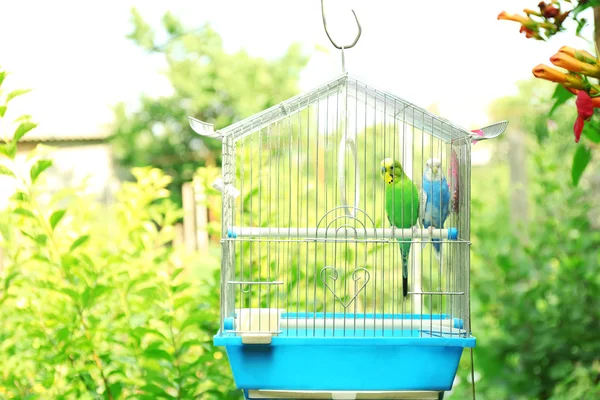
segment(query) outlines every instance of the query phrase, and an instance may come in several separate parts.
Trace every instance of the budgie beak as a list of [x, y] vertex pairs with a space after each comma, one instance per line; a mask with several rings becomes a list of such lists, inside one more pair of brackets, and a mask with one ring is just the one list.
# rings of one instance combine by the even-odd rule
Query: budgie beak
[[383, 178], [385, 182], [389, 184], [393, 183], [393, 178], [388, 169], [384, 166], [382, 166], [380, 172], [381, 177]]
[[390, 159], [386, 159], [381, 162], [380, 174], [381, 176], [387, 184], [392, 184], [394, 180], [393, 171], [393, 161]]
[[433, 165], [432, 168], [433, 176], [437, 176], [438, 174], [438, 172], [440, 167], [437, 165]]

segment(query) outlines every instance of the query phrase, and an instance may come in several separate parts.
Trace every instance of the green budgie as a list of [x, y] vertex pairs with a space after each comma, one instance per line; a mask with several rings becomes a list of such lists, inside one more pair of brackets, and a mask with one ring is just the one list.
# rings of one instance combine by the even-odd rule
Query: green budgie
[[[385, 194], [385, 207], [388, 219], [390, 224], [398, 228], [408, 229], [414, 227], [418, 220], [420, 203], [419, 202], [418, 190], [415, 184], [405, 175], [401, 163], [390, 158], [385, 158], [381, 163], [381, 175], [384, 180], [386, 185]], [[411, 243], [410, 238], [399, 239], [402, 259], [403, 291], [404, 298], [408, 293], [408, 260]]]

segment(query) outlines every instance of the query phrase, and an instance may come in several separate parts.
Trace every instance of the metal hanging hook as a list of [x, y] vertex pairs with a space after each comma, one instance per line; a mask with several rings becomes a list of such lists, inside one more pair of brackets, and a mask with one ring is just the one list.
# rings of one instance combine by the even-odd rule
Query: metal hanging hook
[[325, 14], [324, 7], [324, 0], [321, 0], [321, 8], [323, 24], [326, 34], [329, 39], [335, 48], [342, 50], [351, 48], [355, 46], [359, 39], [362, 33], [362, 28], [356, 14], [354, 10], [351, 10], [353, 14], [358, 27], [358, 31], [357, 35], [354, 40], [350, 45], [346, 45], [340, 46], [335, 43], [328, 31], [327, 27]]

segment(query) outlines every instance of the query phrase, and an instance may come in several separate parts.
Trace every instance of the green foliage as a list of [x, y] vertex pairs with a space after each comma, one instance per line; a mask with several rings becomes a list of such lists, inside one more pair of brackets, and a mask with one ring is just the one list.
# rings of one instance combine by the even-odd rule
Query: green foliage
[[600, 123], [596, 121], [591, 121], [585, 125], [583, 130], [581, 134], [592, 142], [596, 144], [600, 143]]
[[577, 147], [574, 156], [571, 175], [572, 175], [572, 181], [575, 186], [577, 186], [579, 182], [584, 171], [591, 160], [592, 157], [590, 149], [585, 146], [586, 145], [582, 145]]
[[574, 8], [573, 13], [576, 18], [581, 12], [582, 12], [590, 8], [595, 7], [600, 5], [600, 1], [596, 0], [586, 0], [582, 1], [578, 1], [578, 5]]
[[[600, 48], [600, 25], [599, 27], [600, 0], [582, 0], [578, 1], [564, 0], [554, 0], [550, 2], [538, 2], [538, 10], [526, 8], [522, 11], [527, 15], [517, 17], [521, 26], [520, 32], [525, 33], [527, 38], [546, 40], [560, 32], [570, 32], [574, 30], [575, 36], [582, 38], [590, 44], [595, 44], [595, 51], [598, 52]], [[578, 89], [569, 83], [562, 83], [554, 84], [555, 88], [549, 108], [548, 118], [553, 118], [556, 110], [573, 98], [573, 94], [566, 89], [566, 85], [579, 93], [581, 89], [595, 97], [598, 91], [590, 89], [597, 86], [598, 77], [579, 68], [558, 62], [552, 56], [551, 61], [557, 66], [566, 68], [569, 74], [582, 79], [583, 86]], [[584, 140], [577, 149], [572, 166], [572, 181], [574, 185], [578, 185], [581, 177], [586, 169], [592, 156], [592, 150], [598, 146], [586, 146]], [[587, 121], [586, 129], [588, 133], [583, 135], [596, 143], [595, 138], [600, 139], [599, 126], [594, 117], [591, 121]], [[572, 62], [581, 62], [594, 66], [598, 63], [597, 56], [583, 54], [580, 50], [576, 50]], [[583, 13], [593, 14], [594, 29], [592, 38], [582, 36], [583, 29], [588, 25], [590, 15], [586, 18], [582, 17]], [[568, 19], [572, 20], [576, 24], [563, 24]], [[550, 79], [542, 75], [535, 75], [542, 79]], [[562, 72], [551, 68], [556, 73], [562, 74]], [[536, 135], [544, 132], [536, 130]], [[565, 49], [561, 48], [559, 53]], [[543, 35], [539, 34], [543, 31]]]
[[553, 103], [548, 116], [552, 117], [554, 113], [560, 106], [564, 104], [573, 97], [573, 94], [567, 90], [564, 86], [560, 85], [556, 85], [556, 88], [552, 96]]
[[[583, 368], [592, 376], [600, 353], [600, 343], [594, 338], [600, 316], [600, 299], [592, 293], [600, 291], [600, 283], [595, 266], [600, 262], [597, 249], [600, 244], [600, 235], [590, 226], [589, 213], [592, 201], [579, 190], [574, 190], [569, 186], [568, 169], [563, 168], [557, 154], [546, 147], [534, 153], [534, 172], [531, 187], [536, 208], [527, 230], [529, 242], [523, 243], [503, 230], [489, 228], [501, 225], [508, 217], [508, 209], [502, 206], [489, 220], [478, 222], [474, 229], [474, 235], [481, 238], [474, 250], [477, 259], [485, 262], [472, 274], [473, 282], [472, 292], [477, 302], [474, 311], [475, 329], [485, 340], [481, 342], [477, 351], [477, 365], [483, 373], [480, 388], [492, 398], [549, 398], [557, 386], [569, 387], [577, 383], [573, 375], [576, 367]], [[505, 195], [498, 193], [507, 205], [508, 201]], [[503, 284], [496, 284], [500, 278]], [[596, 379], [590, 388], [598, 383]]]
[[[172, 179], [158, 169], [137, 167], [132, 172], [136, 180], [123, 185], [117, 195], [117, 202], [108, 210], [87, 195], [84, 188], [67, 189], [50, 196], [43, 172], [52, 161], [35, 154], [22, 164], [9, 155], [1, 159], [4, 172], [10, 171], [18, 190], [10, 199], [8, 208], [0, 213], [0, 253], [3, 257], [0, 267], [0, 399], [197, 399], [237, 398], [227, 364], [221, 361], [225, 354], [212, 346], [212, 335], [218, 330], [218, 274], [201, 281], [192, 278], [192, 267], [199, 264], [199, 255], [187, 253], [173, 244], [176, 223], [182, 212], [169, 198], [168, 186]], [[4, 148], [16, 148], [16, 142], [12, 140], [3, 144]]]
[[[600, 234], [591, 223], [591, 213], [597, 202], [597, 193], [591, 192], [584, 184], [573, 188], [570, 164], [573, 148], [569, 127], [572, 117], [567, 109], [559, 109], [556, 116], [557, 126], [548, 130], [542, 139], [527, 141], [529, 159], [527, 171], [529, 184], [527, 190], [531, 202], [530, 217], [518, 236], [507, 228], [506, 221], [510, 220], [510, 187], [505, 167], [473, 171], [472, 222], [472, 306], [473, 330], [479, 340], [475, 352], [475, 368], [479, 377], [477, 389], [479, 399], [596, 399], [600, 390], [600, 346], [595, 333], [600, 327], [600, 298], [594, 294], [600, 292], [600, 279], [598, 275]], [[509, 108], [524, 139], [534, 134], [535, 120], [544, 115], [544, 92], [536, 89], [537, 96], [528, 96], [530, 88], [541, 84], [522, 84], [523, 90], [518, 97], [503, 99], [494, 106], [495, 117], [502, 116], [502, 105], [519, 103], [520, 110]], [[470, 394], [470, 386], [458, 384], [453, 398], [467, 398]], [[459, 377], [463, 383], [470, 373], [470, 364], [463, 356]]]
[[133, 31], [129, 36], [136, 44], [145, 50], [162, 54], [167, 59], [168, 67], [165, 73], [173, 88], [173, 94], [167, 97], [153, 98], [143, 95], [138, 111], [127, 110], [122, 103], [115, 110], [116, 120], [113, 140], [116, 156], [120, 164], [127, 167], [152, 165], [159, 168], [172, 177], [172, 198], [179, 203], [182, 182], [191, 181], [198, 166], [220, 164], [221, 142], [215, 139], [203, 138], [193, 132], [187, 122], [187, 116], [193, 116], [211, 123], [220, 128], [272, 106], [296, 94], [299, 74], [307, 62], [307, 58], [302, 52], [299, 45], [292, 45], [283, 57], [270, 61], [253, 57], [242, 51], [232, 54], [225, 52], [221, 38], [210, 26], [206, 25], [194, 31], [187, 31], [178, 19], [169, 13], [165, 15], [162, 22], [167, 38], [165, 44], [156, 44], [154, 30], [134, 8], [132, 12]]

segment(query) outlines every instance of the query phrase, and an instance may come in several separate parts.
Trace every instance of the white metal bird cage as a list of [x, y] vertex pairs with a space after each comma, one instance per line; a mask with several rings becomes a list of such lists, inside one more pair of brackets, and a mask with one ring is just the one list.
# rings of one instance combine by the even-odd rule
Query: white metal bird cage
[[[222, 181], [216, 185], [223, 193], [223, 222], [221, 285], [221, 326], [214, 343], [226, 348], [237, 386], [245, 390], [248, 397], [294, 391], [437, 391], [450, 390], [463, 349], [475, 345], [469, 322], [469, 263], [470, 159], [472, 138], [482, 138], [396, 96], [374, 88], [346, 74], [332, 81], [215, 133], [211, 125], [189, 118], [194, 131], [223, 140]], [[404, 229], [391, 226], [385, 211], [385, 183], [381, 176], [381, 162], [388, 157], [398, 161], [421, 192], [430, 159], [435, 158], [451, 194], [444, 226], [422, 228], [424, 204], [420, 206], [419, 226]], [[413, 243], [409, 253], [408, 295], [404, 298], [399, 240]], [[441, 245], [441, 257], [436, 257], [432, 239]]]
[[[213, 185], [222, 192], [221, 320], [214, 342], [226, 348], [237, 387], [244, 390], [246, 398], [405, 398], [438, 399], [451, 389], [463, 349], [475, 347], [475, 338], [471, 335], [469, 302], [471, 141], [494, 138], [504, 132], [506, 121], [470, 132], [398, 97], [368, 85], [344, 72], [339, 78], [216, 132], [212, 125], [190, 117], [190, 124], [197, 133], [222, 140], [222, 179]], [[335, 47], [343, 51], [357, 43], [362, 28], [352, 44], [340, 47], [330, 38], [323, 13], [325, 31]]]

